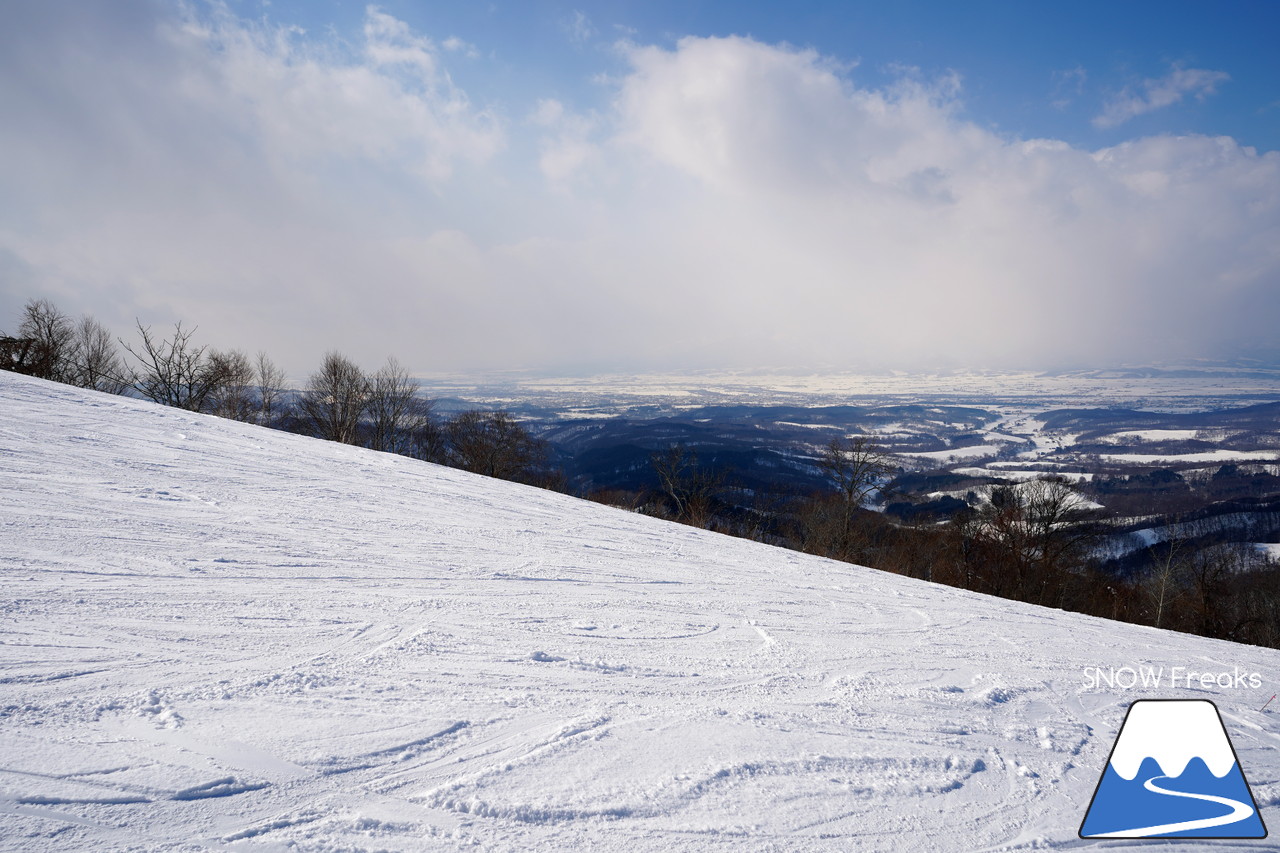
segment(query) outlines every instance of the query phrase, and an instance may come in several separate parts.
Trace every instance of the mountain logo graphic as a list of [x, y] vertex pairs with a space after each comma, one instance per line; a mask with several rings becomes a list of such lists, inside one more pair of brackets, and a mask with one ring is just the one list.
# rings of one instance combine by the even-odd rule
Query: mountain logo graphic
[[1215, 704], [1206, 700], [1138, 700], [1130, 706], [1078, 834], [1081, 838], [1265, 838], [1268, 834]]

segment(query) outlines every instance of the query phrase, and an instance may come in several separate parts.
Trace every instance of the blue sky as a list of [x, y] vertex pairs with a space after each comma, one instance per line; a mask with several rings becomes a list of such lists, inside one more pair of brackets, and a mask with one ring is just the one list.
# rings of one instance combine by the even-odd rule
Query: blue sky
[[7, 329], [28, 297], [46, 296], [73, 313], [90, 311], [123, 335], [135, 322], [197, 324], [206, 343], [270, 351], [295, 374], [305, 374], [327, 349], [338, 348], [370, 367], [392, 354], [415, 371], [521, 369], [579, 372], [717, 367], [814, 369], [1079, 366], [1205, 358], [1280, 358], [1280, 64], [1273, 43], [1280, 3], [937, 3], [521, 2], [465, 3], [122, 0], [112, 4], [5, 4], [0, 15], [0, 327]]
[[[393, 0], [378, 6], [421, 31], [458, 37], [493, 61], [461, 63], [453, 73], [476, 96], [509, 106], [550, 94], [584, 108], [607, 97], [593, 77], [626, 70], [612, 48], [619, 39], [671, 47], [683, 36], [748, 36], [760, 41], [812, 48], [836, 61], [853, 64], [847, 75], [861, 85], [884, 86], [907, 65], [929, 78], [955, 71], [963, 81], [965, 113], [975, 122], [1020, 137], [1052, 137], [1090, 148], [1114, 144], [1139, 133], [1195, 133], [1232, 136], [1243, 144], [1274, 151], [1280, 144], [1280, 53], [1274, 46], [1280, 27], [1280, 4], [1266, 0], [1242, 3], [1178, 2], [941, 2], [926, 0], [887, 2], [627, 2], [579, 3], [549, 2], [430, 3]], [[1177, 102], [1116, 125], [1100, 127], [1092, 123], [1108, 102], [1127, 92], [1141, 94], [1149, 81], [1165, 79], [1177, 67], [1217, 71], [1229, 75], [1202, 99], [1189, 91]], [[348, 2], [272, 3], [244, 0], [236, 6], [248, 15], [265, 14], [317, 31], [351, 32], [359, 28], [366, 4]]]

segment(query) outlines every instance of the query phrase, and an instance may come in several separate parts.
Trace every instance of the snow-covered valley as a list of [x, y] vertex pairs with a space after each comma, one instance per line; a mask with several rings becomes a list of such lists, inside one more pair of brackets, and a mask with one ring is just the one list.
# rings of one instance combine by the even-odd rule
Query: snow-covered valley
[[[12, 850], [966, 850], [1070, 849], [1092, 845], [1076, 835], [1128, 705], [1138, 698], [1212, 698], [1222, 715], [1265, 822], [1280, 824], [1280, 709], [1259, 710], [1280, 685], [1280, 653], [1024, 605], [803, 555], [430, 464], [0, 372], [0, 848]], [[1106, 687], [1086, 673], [1144, 667], [1258, 674], [1261, 686]], [[1212, 842], [1239, 849], [1270, 849], [1265, 841]]]

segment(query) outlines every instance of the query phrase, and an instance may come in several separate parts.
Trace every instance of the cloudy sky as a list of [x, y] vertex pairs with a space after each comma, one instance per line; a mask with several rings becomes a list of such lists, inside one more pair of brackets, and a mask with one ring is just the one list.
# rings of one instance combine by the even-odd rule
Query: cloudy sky
[[26, 299], [45, 296], [73, 315], [87, 310], [125, 336], [133, 323], [198, 325], [201, 342], [268, 352], [298, 376], [335, 348], [371, 368], [393, 354], [413, 371], [524, 369], [570, 372], [704, 368], [1061, 367], [1280, 354], [1280, 26], [1280, 4], [1271, 3], [715, 2], [653, 0], [339, 3], [334, 0], [45, 2], [0, 3], [0, 329], [12, 328]]

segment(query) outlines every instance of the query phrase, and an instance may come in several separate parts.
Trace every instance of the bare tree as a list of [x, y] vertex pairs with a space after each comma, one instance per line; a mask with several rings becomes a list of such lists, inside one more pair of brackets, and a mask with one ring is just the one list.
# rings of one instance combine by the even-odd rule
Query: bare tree
[[1152, 568], [1143, 585], [1151, 609], [1151, 624], [1157, 628], [1163, 627], [1169, 612], [1181, 597], [1190, 568], [1187, 552], [1189, 543], [1188, 537], [1181, 532], [1176, 518], [1170, 526], [1171, 536], [1166, 542], [1151, 546], [1148, 550], [1152, 557]]
[[853, 559], [858, 551], [855, 532], [855, 520], [858, 512], [880, 482], [892, 469], [890, 457], [878, 446], [864, 435], [851, 438], [832, 438], [818, 459], [818, 466], [827, 476], [835, 488], [837, 499], [833, 505], [815, 507], [811, 523], [822, 529], [812, 531], [817, 538], [826, 539], [824, 550], [831, 556], [841, 559]]
[[156, 338], [149, 328], [138, 322], [138, 329], [142, 339], [140, 351], [125, 343], [124, 349], [136, 359], [139, 365], [129, 378], [133, 388], [144, 397], [158, 403], [193, 411], [203, 411], [211, 394], [219, 382], [219, 377], [205, 356], [206, 347], [198, 347], [190, 340], [195, 330], [183, 330], [181, 322], [176, 324], [172, 337], [165, 339]]
[[1238, 579], [1240, 586], [1237, 598], [1241, 619], [1233, 633], [1235, 641], [1268, 646], [1274, 648], [1280, 646], [1280, 567], [1276, 566], [1275, 560], [1263, 557], [1260, 565]]
[[1099, 534], [1094, 526], [1087, 523], [1090, 513], [1088, 503], [1058, 479], [1040, 479], [1014, 486], [998, 486], [991, 490], [988, 503], [977, 514], [979, 534], [995, 545], [1000, 564], [991, 574], [993, 593], [1043, 604], [1055, 603], [1052, 597], [1062, 591], [1062, 582], [1068, 569], [1082, 563], [1088, 545]]
[[1191, 558], [1188, 573], [1189, 624], [1185, 627], [1196, 633], [1206, 636], [1230, 639], [1230, 612], [1232, 608], [1231, 579], [1245, 571], [1252, 560], [1257, 560], [1256, 551], [1239, 543], [1225, 543], [1199, 550]]
[[254, 380], [257, 386], [258, 398], [258, 415], [259, 423], [270, 426], [280, 413], [283, 389], [286, 377], [283, 372], [269, 357], [263, 350], [257, 355], [254, 367]]
[[86, 313], [74, 327], [72, 351], [73, 371], [72, 382], [78, 386], [121, 395], [129, 386], [124, 365], [120, 358], [115, 341], [109, 330], [90, 315]]
[[255, 413], [255, 403], [253, 395], [255, 371], [247, 356], [240, 350], [210, 350], [208, 357], [207, 368], [214, 383], [207, 400], [207, 412], [226, 418], [246, 422], [253, 420]]
[[373, 375], [367, 410], [370, 423], [369, 445], [372, 449], [414, 455], [413, 450], [430, 421], [431, 403], [416, 396], [417, 386], [404, 369], [394, 358], [388, 358], [387, 363]]
[[415, 404], [421, 407], [421, 419], [410, 437], [410, 442], [404, 453], [415, 458], [439, 464], [451, 464], [447, 429], [438, 422], [433, 415], [434, 402], [426, 399], [418, 399]]
[[460, 413], [450, 420], [447, 426], [448, 451], [451, 464], [472, 472], [503, 479], [519, 479], [527, 477], [544, 461], [545, 445], [535, 438], [506, 411], [469, 410]]
[[74, 375], [73, 355], [75, 331], [71, 318], [46, 299], [31, 299], [26, 304], [16, 337], [31, 342], [22, 360], [22, 371], [34, 376], [55, 381], [66, 382]]
[[0, 369], [28, 375], [32, 373], [37, 353], [34, 339], [16, 337], [0, 334]]
[[325, 355], [321, 369], [309, 377], [307, 386], [299, 400], [300, 409], [315, 435], [321, 438], [349, 444], [356, 444], [360, 419], [366, 409], [370, 395], [370, 384], [366, 376], [355, 364], [338, 353], [331, 351]]
[[861, 506], [875, 489], [881, 479], [892, 471], [891, 458], [877, 445], [864, 435], [851, 438], [833, 438], [824, 449], [817, 464], [830, 479], [846, 504], [856, 509]]
[[663, 496], [671, 502], [675, 520], [701, 527], [707, 527], [711, 522], [717, 495], [724, 486], [723, 474], [699, 463], [696, 453], [681, 444], [674, 444], [666, 449], [652, 454], [650, 460]]

